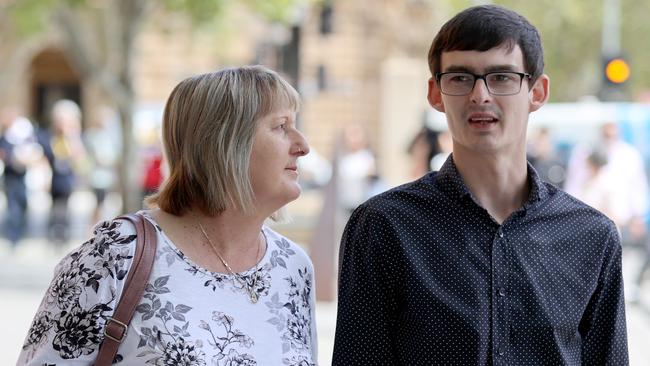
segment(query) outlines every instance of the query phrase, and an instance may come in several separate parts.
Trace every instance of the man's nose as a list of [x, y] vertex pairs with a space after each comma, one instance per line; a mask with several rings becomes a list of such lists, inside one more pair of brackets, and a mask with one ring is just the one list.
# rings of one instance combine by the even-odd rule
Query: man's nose
[[488, 102], [491, 96], [488, 89], [485, 79], [477, 79], [472, 90], [470, 94], [471, 102], [478, 104]]

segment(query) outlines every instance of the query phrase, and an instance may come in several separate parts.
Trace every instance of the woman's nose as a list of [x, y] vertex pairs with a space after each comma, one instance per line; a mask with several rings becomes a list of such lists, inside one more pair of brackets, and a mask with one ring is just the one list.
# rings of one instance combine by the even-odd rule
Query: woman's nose
[[299, 156], [303, 156], [308, 154], [310, 150], [309, 144], [308, 143], [302, 133], [298, 132], [298, 139], [296, 145], [297, 146], [295, 151]]

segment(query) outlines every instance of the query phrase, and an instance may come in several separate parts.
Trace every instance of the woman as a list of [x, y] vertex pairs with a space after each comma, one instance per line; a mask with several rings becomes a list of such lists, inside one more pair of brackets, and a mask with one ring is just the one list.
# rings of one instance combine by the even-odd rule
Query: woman
[[[174, 89], [164, 110], [163, 140], [169, 175], [158, 193], [148, 198], [151, 210], [141, 212], [156, 226], [158, 242], [156, 257], [146, 290], [116, 357], [126, 365], [313, 365], [316, 361], [313, 267], [306, 254], [295, 244], [263, 225], [266, 218], [276, 217], [283, 206], [299, 196], [297, 159], [310, 151], [307, 143], [294, 124], [300, 100], [295, 90], [275, 73], [260, 66], [227, 69], [186, 79]], [[57, 268], [57, 273], [37, 313], [24, 345], [18, 364], [64, 363], [74, 361], [92, 365], [103, 337], [103, 326], [120, 297], [135, 245], [134, 227], [125, 220], [114, 220], [97, 225], [94, 237], [64, 259]]]

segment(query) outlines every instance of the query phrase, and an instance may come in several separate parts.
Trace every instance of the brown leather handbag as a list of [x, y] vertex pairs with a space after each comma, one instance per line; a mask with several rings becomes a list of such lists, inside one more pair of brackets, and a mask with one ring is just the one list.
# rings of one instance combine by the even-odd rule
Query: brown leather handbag
[[136, 249], [122, 295], [112, 317], [107, 319], [104, 330], [104, 338], [95, 361], [95, 366], [111, 365], [121, 343], [126, 336], [128, 327], [143, 293], [150, 275], [155, 257], [157, 242], [157, 235], [154, 226], [140, 214], [129, 214], [116, 218], [129, 220], [135, 226], [137, 236]]

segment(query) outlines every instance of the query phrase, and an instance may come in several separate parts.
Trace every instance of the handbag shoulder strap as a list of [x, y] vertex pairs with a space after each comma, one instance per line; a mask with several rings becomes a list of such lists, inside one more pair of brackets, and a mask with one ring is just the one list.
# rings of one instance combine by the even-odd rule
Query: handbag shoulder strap
[[104, 338], [94, 365], [111, 365], [121, 342], [125, 338], [130, 322], [141, 299], [152, 269], [155, 256], [157, 241], [157, 235], [152, 224], [140, 214], [128, 214], [116, 218], [131, 221], [135, 227], [137, 236], [136, 249], [126, 282], [121, 297], [112, 317], [107, 319], [104, 330]]

